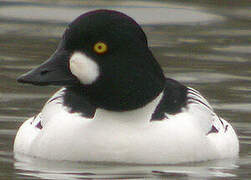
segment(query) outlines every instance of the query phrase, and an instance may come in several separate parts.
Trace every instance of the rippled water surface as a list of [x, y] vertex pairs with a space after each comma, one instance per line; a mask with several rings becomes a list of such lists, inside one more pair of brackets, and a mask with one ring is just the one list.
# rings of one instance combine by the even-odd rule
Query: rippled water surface
[[[221, 0], [217, 1], [193, 1], [176, 4], [172, 1], [80, 1], [76, 0], [66, 1], [32, 1], [26, 0], [16, 1], [0, 1], [0, 144], [0, 179], [73, 179], [96, 178], [133, 178], [202, 179], [251, 179], [251, 5], [248, 0], [232, 1]], [[16, 79], [19, 75], [36, 66], [48, 58], [55, 49], [62, 33], [69, 22], [82, 13], [96, 8], [106, 8], [120, 10], [135, 18], [143, 27], [148, 37], [149, 44], [155, 56], [161, 64], [167, 76], [180, 81], [201, 91], [208, 99], [218, 113], [231, 122], [238, 134], [240, 141], [240, 158], [235, 161], [224, 160], [189, 164], [157, 166], [146, 166], [111, 164], [93, 164], [39, 161], [25, 158], [21, 161], [14, 161], [12, 150], [14, 138], [18, 128], [24, 120], [40, 111], [45, 101], [56, 91], [56, 87], [36, 87], [28, 85], [17, 84]]]

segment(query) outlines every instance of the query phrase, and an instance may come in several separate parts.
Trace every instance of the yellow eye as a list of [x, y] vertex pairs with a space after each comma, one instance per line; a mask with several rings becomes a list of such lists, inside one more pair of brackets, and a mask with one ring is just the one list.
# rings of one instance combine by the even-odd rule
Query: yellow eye
[[102, 54], [106, 52], [107, 52], [108, 48], [106, 43], [102, 42], [97, 42], [94, 46], [93, 48], [96, 53], [98, 54]]

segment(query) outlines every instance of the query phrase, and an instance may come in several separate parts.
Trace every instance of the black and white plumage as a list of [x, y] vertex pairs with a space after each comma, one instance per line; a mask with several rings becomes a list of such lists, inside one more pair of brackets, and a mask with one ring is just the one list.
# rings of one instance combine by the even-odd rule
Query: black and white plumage
[[238, 157], [239, 145], [237, 136], [230, 124], [215, 114], [214, 110], [198, 91], [185, 86], [174, 80], [165, 78], [161, 68], [149, 50], [145, 34], [139, 25], [131, 18], [117, 11], [105, 10], [96, 10], [82, 15], [72, 22], [66, 30], [55, 53], [43, 64], [19, 78], [19, 82], [37, 85], [57, 85], [65, 86], [49, 99], [40, 113], [36, 116], [25, 121], [18, 131], [14, 145], [14, 152], [48, 159], [78, 161], [135, 163], [142, 164], [161, 164], [174, 163]]

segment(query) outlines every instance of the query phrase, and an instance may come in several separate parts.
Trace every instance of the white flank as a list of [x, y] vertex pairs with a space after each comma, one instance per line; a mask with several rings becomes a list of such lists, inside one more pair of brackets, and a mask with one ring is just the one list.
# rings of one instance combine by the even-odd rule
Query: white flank
[[72, 73], [74, 75], [79, 79], [81, 83], [86, 84], [91, 84], [98, 78], [99, 74], [99, 68], [96, 62], [87, 56], [83, 53], [79, 52], [75, 52], [71, 57], [69, 62], [70, 64], [70, 70]]

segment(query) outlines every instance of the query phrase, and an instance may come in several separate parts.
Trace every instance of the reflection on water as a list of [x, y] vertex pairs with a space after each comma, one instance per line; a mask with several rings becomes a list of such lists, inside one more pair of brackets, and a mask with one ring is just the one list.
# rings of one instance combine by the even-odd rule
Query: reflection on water
[[46, 179], [68, 179], [91, 178], [116, 178], [114, 179], [121, 178], [134, 178], [132, 179], [139, 178], [174, 178], [185, 179], [189, 178], [194, 179], [201, 178], [205, 179], [209, 179], [213, 177], [223, 178], [236, 177], [234, 172], [238, 167], [234, 160], [230, 160], [212, 161], [204, 163], [200, 163], [188, 164], [184, 164], [168, 166], [160, 165], [150, 166], [152, 165], [144, 166], [140, 165], [120, 164], [114, 164], [110, 163], [106, 164], [84, 163], [77, 163], [62, 161], [61, 162], [49, 161], [39, 159], [35, 159], [19, 155], [19, 156], [15, 158], [21, 161], [16, 161], [14, 165], [16, 169], [22, 171], [18, 171], [19, 175], [31, 176]]
[[[251, 163], [251, 83], [251, 44], [251, 12], [247, 7], [247, 1], [227, 1], [235, 4], [213, 4], [209, 1], [194, 2], [181, 4], [167, 3], [163, 1], [87, 1], [26, 1], [0, 1], [0, 125], [0, 178], [9, 179], [30, 178], [55, 179], [104, 178], [144, 178], [191, 179], [250, 179]], [[25, 119], [39, 112], [44, 103], [52, 93], [56, 91], [56, 87], [37, 87], [26, 85], [20, 85], [16, 83], [17, 76], [43, 62], [55, 49], [60, 37], [68, 22], [83, 12], [95, 8], [110, 8], [123, 11], [133, 17], [142, 24], [149, 40], [149, 44], [155, 56], [161, 64], [167, 76], [178, 80], [201, 91], [209, 100], [219, 114], [230, 121], [236, 129], [240, 139], [240, 159], [235, 162], [227, 160], [169, 166], [144, 166], [113, 164], [92, 164], [44, 161], [20, 156], [18, 161], [14, 160], [12, 152], [13, 140], [18, 128]]]

